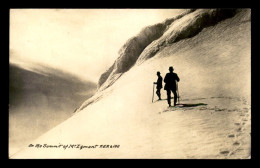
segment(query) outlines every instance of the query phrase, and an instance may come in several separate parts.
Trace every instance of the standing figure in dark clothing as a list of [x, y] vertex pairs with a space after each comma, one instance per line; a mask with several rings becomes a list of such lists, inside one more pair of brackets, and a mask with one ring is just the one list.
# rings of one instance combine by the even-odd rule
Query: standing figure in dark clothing
[[157, 74], [158, 78], [156, 83], [155, 81], [154, 84], [158, 85], [156, 87], [156, 90], [157, 88], [156, 93], [159, 99], [157, 100], [161, 100], [161, 95], [160, 91], [162, 87], [162, 76], [161, 78], [160, 73], [158, 70]]
[[169, 106], [170, 108], [171, 104], [171, 92], [173, 92], [174, 96], [174, 106], [176, 106], [177, 98], [176, 85], [176, 81], [179, 82], [180, 80], [177, 74], [172, 72], [174, 71], [173, 67], [169, 67], [169, 69], [170, 73], [167, 73], [164, 79], [165, 85], [164, 90], [168, 91], [167, 92], [167, 98]]

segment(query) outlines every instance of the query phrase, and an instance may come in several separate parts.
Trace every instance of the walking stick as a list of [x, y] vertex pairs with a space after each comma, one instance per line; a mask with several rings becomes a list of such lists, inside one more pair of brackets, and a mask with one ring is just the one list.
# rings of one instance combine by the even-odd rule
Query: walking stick
[[153, 91], [152, 98], [152, 102], [153, 104], [154, 94], [154, 82], [153, 85]]

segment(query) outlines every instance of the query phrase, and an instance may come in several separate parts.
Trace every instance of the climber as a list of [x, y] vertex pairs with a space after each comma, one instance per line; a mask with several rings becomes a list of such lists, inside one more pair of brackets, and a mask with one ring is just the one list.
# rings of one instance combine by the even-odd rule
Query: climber
[[161, 95], [160, 91], [162, 87], [162, 78], [159, 71], [157, 73], [158, 78], [156, 83], [155, 81], [154, 84], [158, 85], [156, 86], [156, 90], [157, 88], [156, 93], [159, 99], [157, 100], [163, 100], [161, 99]]
[[166, 74], [165, 78], [164, 79], [165, 84], [164, 89], [165, 90], [167, 91], [167, 100], [170, 108], [171, 104], [171, 92], [173, 92], [174, 96], [174, 106], [176, 106], [177, 100], [176, 84], [176, 80], [178, 83], [180, 80], [177, 74], [172, 72], [174, 71], [174, 70], [172, 66], [168, 68], [170, 72]]

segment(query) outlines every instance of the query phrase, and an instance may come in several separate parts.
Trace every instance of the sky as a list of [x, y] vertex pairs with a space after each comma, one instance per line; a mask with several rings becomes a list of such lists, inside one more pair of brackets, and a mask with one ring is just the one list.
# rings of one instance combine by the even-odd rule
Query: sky
[[118, 52], [127, 40], [140, 32], [142, 28], [161, 22], [168, 18], [172, 18], [183, 11], [183, 9], [10, 9], [10, 54], [9, 58], [11, 63], [15, 63], [23, 65], [34, 63], [46, 65], [72, 73], [83, 79], [97, 83], [100, 75], [110, 67], [118, 56]]

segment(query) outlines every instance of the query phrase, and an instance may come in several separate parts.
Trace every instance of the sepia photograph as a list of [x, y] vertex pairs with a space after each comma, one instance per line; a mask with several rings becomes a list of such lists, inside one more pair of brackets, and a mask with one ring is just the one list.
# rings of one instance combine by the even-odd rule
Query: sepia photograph
[[251, 159], [251, 8], [146, 8], [142, 9], [130, 8], [79, 8], [10, 8], [9, 13], [9, 94], [8, 125], [8, 159]]

